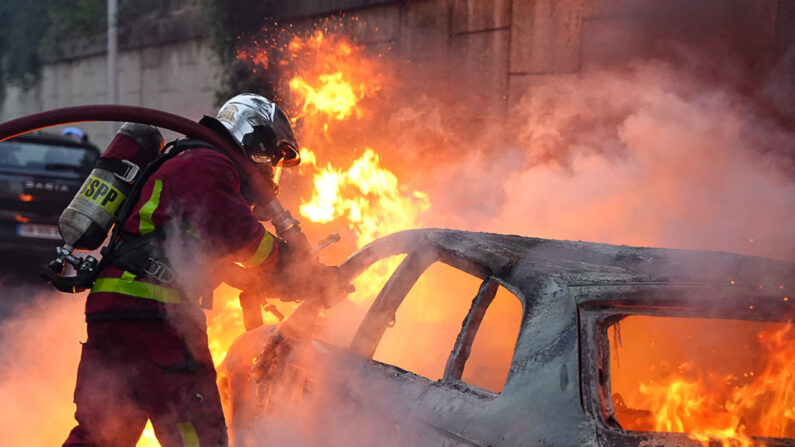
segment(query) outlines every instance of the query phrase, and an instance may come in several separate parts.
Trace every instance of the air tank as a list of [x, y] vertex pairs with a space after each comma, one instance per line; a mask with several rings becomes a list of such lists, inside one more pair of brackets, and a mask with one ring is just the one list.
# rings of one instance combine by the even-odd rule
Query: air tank
[[158, 156], [164, 145], [164, 138], [156, 127], [135, 123], [126, 123], [121, 126], [114, 139], [96, 163], [93, 169], [68, 206], [59, 217], [58, 228], [65, 244], [71, 249], [94, 250], [102, 244], [111, 228], [119, 210], [125, 201], [135, 182], [148, 164]]

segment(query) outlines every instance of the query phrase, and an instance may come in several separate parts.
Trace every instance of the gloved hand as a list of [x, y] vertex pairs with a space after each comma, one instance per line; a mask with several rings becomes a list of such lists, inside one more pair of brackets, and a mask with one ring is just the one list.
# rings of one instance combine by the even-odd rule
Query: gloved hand
[[283, 301], [320, 300], [325, 307], [329, 307], [343, 300], [347, 294], [351, 293], [356, 289], [342, 278], [339, 268], [335, 266], [327, 266], [321, 263], [313, 251], [297, 250], [283, 240], [277, 239], [279, 258], [275, 267], [268, 270], [254, 269], [247, 269], [231, 263], [224, 266], [220, 274], [223, 281], [231, 286], [248, 292], [248, 301], [253, 297], [257, 297], [257, 304], [264, 304], [267, 298], [278, 298]]
[[283, 301], [320, 300], [324, 306], [328, 307], [342, 300], [348, 293], [352, 293], [355, 289], [341, 277], [339, 268], [335, 266], [326, 266], [319, 261], [314, 252], [305, 253], [294, 249], [287, 242], [279, 241], [279, 259], [271, 277], [271, 283], [268, 288]]

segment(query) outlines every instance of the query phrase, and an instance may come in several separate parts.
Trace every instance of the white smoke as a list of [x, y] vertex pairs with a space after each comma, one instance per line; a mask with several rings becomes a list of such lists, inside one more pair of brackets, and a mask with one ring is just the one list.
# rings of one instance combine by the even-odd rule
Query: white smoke
[[[728, 90], [703, 84], [670, 66], [644, 63], [625, 73], [596, 72], [578, 80], [561, 79], [526, 96], [518, 108], [526, 118], [520, 130], [520, 140], [537, 161], [536, 149], [543, 155], [562, 154], [566, 168], [530, 166], [511, 176], [505, 184], [509, 196], [501, 215], [492, 225], [508, 231], [619, 243], [713, 250], [726, 250], [790, 259], [795, 255], [795, 237], [789, 224], [795, 217], [795, 184], [790, 176], [792, 160], [778, 154], [795, 140], [794, 134], [757, 114], [753, 107]], [[577, 132], [577, 122], [593, 125], [583, 138], [564, 135], [565, 131]], [[513, 209], [538, 210], [538, 220], [535, 213], [515, 213]]]
[[711, 85], [681, 69], [662, 62], [642, 62], [627, 68], [587, 72], [579, 77], [555, 77], [532, 87], [512, 111], [513, 121], [509, 127], [517, 142], [507, 146], [487, 142], [468, 146], [479, 148], [436, 168], [430, 188], [433, 206], [427, 224], [440, 226], [452, 221], [465, 229], [624, 244], [730, 251], [795, 260], [795, 234], [790, 230], [795, 213], [795, 186], [791, 153], [795, 145], [793, 132], [759, 111], [753, 103], [726, 86]]

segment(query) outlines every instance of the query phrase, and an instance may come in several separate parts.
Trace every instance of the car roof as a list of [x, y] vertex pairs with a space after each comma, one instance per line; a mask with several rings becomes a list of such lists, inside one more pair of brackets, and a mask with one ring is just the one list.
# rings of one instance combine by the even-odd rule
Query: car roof
[[99, 152], [99, 150], [95, 145], [90, 142], [82, 142], [66, 136], [54, 133], [39, 131], [35, 131], [30, 133], [25, 134], [14, 137], [11, 141], [27, 142], [48, 145], [54, 145], [66, 147], [72, 147], [89, 149]]
[[783, 290], [792, 290], [795, 285], [795, 263], [760, 257], [723, 252], [641, 247], [587, 242], [546, 239], [520, 236], [441, 229], [424, 229], [400, 232], [380, 239], [372, 244], [411, 246], [423, 241], [436, 247], [440, 250], [440, 259], [454, 265], [462, 260], [484, 269], [478, 276], [490, 275], [512, 283], [522, 282], [529, 277], [554, 277], [557, 281], [570, 286], [631, 284], [680, 283], [718, 284], [779, 293]]

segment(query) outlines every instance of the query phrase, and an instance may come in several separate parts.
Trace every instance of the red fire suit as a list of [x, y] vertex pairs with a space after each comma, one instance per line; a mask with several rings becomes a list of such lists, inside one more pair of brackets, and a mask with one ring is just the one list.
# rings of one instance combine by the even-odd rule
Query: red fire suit
[[[131, 235], [143, 235], [165, 228], [165, 237], [159, 242], [171, 260], [184, 260], [184, 265], [173, 265], [178, 277], [174, 283], [165, 284], [113, 267], [103, 268], [86, 301], [88, 339], [83, 345], [75, 392], [77, 426], [71, 432], [64, 446], [134, 447], [149, 417], [163, 447], [182, 446], [227, 446], [226, 428], [216, 383], [216, 376], [208, 345], [204, 315], [198, 304], [198, 296], [217, 284], [207, 279], [214, 269], [208, 259], [238, 261], [253, 269], [272, 269], [278, 257], [278, 245], [253, 214], [241, 191], [241, 181], [237, 168], [227, 156], [208, 148], [187, 149], [163, 164], [146, 182], [130, 217], [123, 224], [122, 230]], [[121, 134], [112, 144], [135, 144]]]

